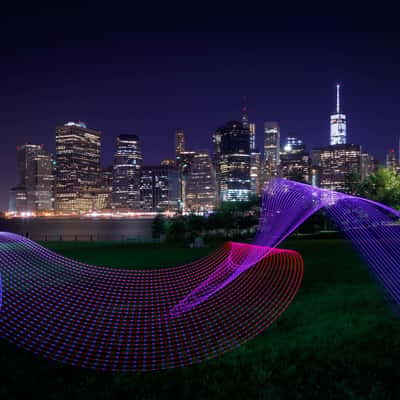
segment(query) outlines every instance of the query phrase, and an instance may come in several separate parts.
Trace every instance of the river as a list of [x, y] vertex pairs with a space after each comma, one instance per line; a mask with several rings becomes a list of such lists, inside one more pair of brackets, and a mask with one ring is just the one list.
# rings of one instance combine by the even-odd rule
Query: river
[[0, 219], [0, 231], [5, 231], [17, 233], [35, 240], [119, 240], [142, 240], [151, 239], [152, 227], [152, 218], [123, 219], [59, 218], [15, 218], [13, 219]]

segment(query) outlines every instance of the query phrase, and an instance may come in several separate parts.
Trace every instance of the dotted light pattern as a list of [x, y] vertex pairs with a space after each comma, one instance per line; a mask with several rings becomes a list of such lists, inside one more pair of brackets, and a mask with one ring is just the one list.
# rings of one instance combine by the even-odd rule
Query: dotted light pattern
[[400, 312], [400, 212], [385, 205], [366, 199], [332, 191], [315, 188], [308, 185], [276, 178], [266, 188], [263, 195], [263, 203], [258, 232], [254, 243], [274, 247], [280, 243], [311, 215], [323, 207], [337, 226], [352, 243], [366, 261], [373, 276], [382, 287], [390, 303], [396, 311]]
[[[0, 334], [4, 339], [36, 354], [68, 365], [107, 371], [147, 371], [184, 366], [215, 357], [244, 343], [267, 328], [288, 306], [299, 289], [303, 274], [303, 263], [300, 255], [293, 251], [267, 248], [260, 246], [229, 242], [213, 254], [186, 266], [150, 271], [115, 269], [91, 266], [62, 257], [23, 237], [8, 233], [0, 233], [0, 269], [2, 277], [3, 300], [0, 312]], [[229, 269], [235, 278], [191, 309], [177, 311], [177, 304], [211, 275], [221, 271], [223, 277]]]
[[[259, 225], [254, 244], [263, 246], [267, 249], [278, 245], [308, 218], [322, 208], [326, 209], [327, 213], [350, 240], [367, 262], [373, 275], [383, 288], [391, 304], [399, 311], [400, 299], [400, 212], [382, 204], [358, 197], [328, 190], [321, 189], [297, 182], [276, 178], [267, 185], [263, 194], [263, 201]], [[178, 314], [193, 309], [208, 299], [231, 282], [241, 273], [241, 269], [220, 268], [213, 273], [193, 291], [180, 301], [173, 311]], [[241, 264], [245, 269], [261, 255], [253, 252]]]
[[307, 218], [323, 207], [364, 257], [392, 303], [397, 307], [400, 303], [400, 237], [399, 212], [381, 204], [364, 199], [285, 180], [277, 179], [270, 182], [264, 192], [258, 232], [253, 245], [230, 242], [209, 256], [185, 266], [152, 271], [122, 270], [91, 266], [62, 257], [21, 236], [0, 232], [0, 336], [13, 343], [36, 354], [70, 365], [108, 371], [147, 371], [184, 366], [218, 356], [244, 343], [267, 328], [288, 306], [299, 289], [303, 274], [303, 263], [299, 253], [275, 248]]

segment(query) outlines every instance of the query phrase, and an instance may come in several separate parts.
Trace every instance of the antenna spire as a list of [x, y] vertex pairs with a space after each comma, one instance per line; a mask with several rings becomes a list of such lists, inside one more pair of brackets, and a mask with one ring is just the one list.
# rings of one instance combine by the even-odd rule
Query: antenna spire
[[247, 106], [247, 97], [245, 96], [243, 96], [243, 100], [242, 115], [242, 120], [243, 126], [247, 128], [249, 125], [248, 111]]
[[336, 113], [339, 114], [340, 112], [340, 84], [337, 84], [336, 87]]

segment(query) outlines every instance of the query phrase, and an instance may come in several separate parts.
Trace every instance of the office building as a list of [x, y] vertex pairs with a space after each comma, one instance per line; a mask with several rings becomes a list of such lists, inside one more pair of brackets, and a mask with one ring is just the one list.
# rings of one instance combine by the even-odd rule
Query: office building
[[59, 212], [64, 212], [79, 213], [89, 211], [91, 206], [87, 200], [88, 193], [98, 187], [100, 179], [100, 162], [101, 140], [101, 132], [87, 128], [86, 124], [82, 122], [69, 122], [61, 126], [56, 127], [56, 170], [55, 193], [55, 210]]
[[280, 167], [280, 174], [283, 178], [300, 182], [305, 183], [311, 183], [311, 177], [312, 173], [311, 168], [311, 162], [309, 154], [304, 151], [302, 152], [285, 152], [281, 154]]
[[184, 152], [185, 150], [185, 137], [183, 129], [177, 129], [175, 133], [175, 156], [178, 157], [180, 153]]
[[136, 135], [118, 135], [116, 145], [116, 151], [114, 155], [112, 192], [112, 207], [118, 209], [139, 210], [141, 205], [140, 200], [140, 185], [142, 161], [142, 156], [139, 139]]
[[360, 177], [362, 182], [366, 177], [376, 172], [379, 166], [379, 161], [375, 159], [372, 155], [366, 153], [362, 153], [361, 156]]
[[291, 136], [287, 137], [282, 150], [281, 154], [289, 154], [300, 153], [305, 152], [305, 146], [302, 140], [297, 138], [298, 137]]
[[187, 175], [185, 177], [185, 193], [184, 210], [188, 212], [193, 212], [202, 214], [214, 210], [216, 206], [216, 180], [215, 173], [211, 158], [208, 152], [204, 151], [202, 152], [196, 152], [191, 162], [190, 168]]
[[267, 181], [272, 177], [279, 175], [280, 153], [280, 130], [278, 122], [265, 122], [264, 125], [264, 180]]
[[112, 190], [113, 172], [113, 167], [111, 164], [110, 166], [103, 168], [101, 168], [100, 177], [100, 184], [99, 186], [103, 188], [110, 188], [110, 190]]
[[175, 167], [177, 163], [176, 160], [172, 159], [164, 159], [161, 161], [161, 165], [175, 166], [173, 167]]
[[347, 143], [346, 120], [346, 115], [342, 113], [341, 109], [340, 100], [340, 86], [338, 83], [336, 86], [336, 108], [335, 113], [330, 116], [330, 145], [338, 145], [338, 144], [342, 145]]
[[306, 151], [303, 141], [294, 136], [287, 137], [282, 149], [280, 156], [280, 163], [279, 172], [282, 177], [286, 179], [307, 183], [311, 183], [312, 179], [311, 162], [310, 155]]
[[179, 212], [182, 208], [180, 181], [181, 174], [177, 167], [166, 165], [158, 165], [154, 166], [145, 166], [141, 168], [140, 189], [140, 200], [141, 210], [147, 212], [161, 212], [165, 211], [174, 212]]
[[386, 154], [385, 163], [385, 167], [393, 171], [397, 172], [398, 167], [398, 163], [396, 157], [395, 151], [396, 150], [392, 149]]
[[250, 142], [250, 152], [256, 152], [256, 128], [255, 123], [249, 123]]
[[29, 211], [27, 199], [27, 192], [25, 187], [18, 186], [16, 187], [15, 187], [10, 190], [9, 205], [9, 211], [11, 212], [22, 213], [31, 212], [33, 211]]
[[343, 145], [328, 146], [320, 148], [318, 152], [314, 152], [314, 157], [319, 154], [319, 159], [315, 158], [314, 162], [319, 169], [319, 187], [332, 190], [345, 192], [349, 190], [349, 185], [348, 181], [350, 174], [354, 173], [361, 175], [361, 167], [362, 153], [360, 145], [348, 144], [341, 144]]
[[250, 136], [249, 129], [243, 126], [242, 122], [234, 121], [230, 121], [216, 131], [213, 137], [214, 147], [214, 161], [216, 170], [218, 193], [218, 197], [219, 201], [244, 201], [248, 200], [251, 192], [250, 167]]
[[54, 182], [53, 163], [52, 156], [49, 152], [45, 151], [43, 145], [25, 144], [17, 147], [17, 163], [19, 179], [18, 186], [11, 190], [10, 205], [10, 211], [39, 213], [53, 210], [53, 186]]
[[252, 195], [257, 196], [261, 195], [262, 187], [262, 179], [261, 181], [262, 173], [262, 166], [261, 153], [255, 150], [250, 153], [250, 190]]

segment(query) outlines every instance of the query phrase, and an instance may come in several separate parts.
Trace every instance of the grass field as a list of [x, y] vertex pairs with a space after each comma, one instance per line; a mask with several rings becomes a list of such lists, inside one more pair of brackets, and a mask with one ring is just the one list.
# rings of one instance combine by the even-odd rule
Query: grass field
[[[400, 399], [400, 320], [391, 310], [363, 263], [343, 239], [290, 239], [282, 246], [300, 251], [305, 261], [305, 276], [300, 292], [286, 312], [263, 334], [236, 350], [211, 361], [185, 368], [153, 373], [123, 374], [106, 374], [65, 367], [40, 359], [0, 341], [0, 399], [11, 399], [18, 396], [63, 399], [101, 399], [126, 398], [133, 399], [290, 399]], [[211, 248], [197, 249], [182, 248], [178, 245], [87, 243], [46, 243], [48, 247], [69, 257], [93, 264], [126, 267], [150, 267], [171, 266], [189, 262], [211, 252]]]

